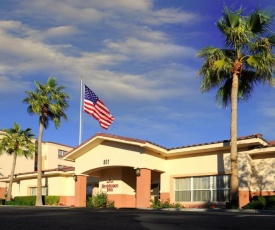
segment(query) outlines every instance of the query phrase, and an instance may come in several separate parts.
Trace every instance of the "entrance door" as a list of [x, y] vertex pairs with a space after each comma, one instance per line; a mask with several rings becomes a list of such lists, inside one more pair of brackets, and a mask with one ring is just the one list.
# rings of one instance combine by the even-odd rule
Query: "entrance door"
[[160, 183], [151, 183], [151, 201], [152, 199], [155, 204], [160, 198]]

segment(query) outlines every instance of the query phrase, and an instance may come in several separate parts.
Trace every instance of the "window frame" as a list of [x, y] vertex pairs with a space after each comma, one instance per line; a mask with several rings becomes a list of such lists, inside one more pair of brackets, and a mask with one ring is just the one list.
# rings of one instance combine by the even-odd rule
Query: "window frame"
[[[30, 195], [31, 196], [36, 196], [37, 194], [37, 187], [29, 187]], [[42, 186], [42, 196], [44, 196], [48, 195], [48, 187], [46, 186]]]
[[[68, 151], [60, 149], [58, 149], [58, 158], [62, 158]], [[60, 153], [61, 153], [61, 154], [60, 155]]]
[[[229, 200], [230, 184], [230, 174], [220, 174], [218, 175], [200, 176], [186, 177], [182, 177], [174, 178], [174, 188], [175, 202], [225, 202]], [[198, 189], [198, 185], [194, 186], [194, 179], [196, 180], [199, 178], [209, 178], [209, 183], [205, 189], [202, 185], [202, 187]], [[178, 179], [179, 180], [182, 179], [190, 180], [190, 188], [176, 189], [181, 186], [180, 185], [176, 185]], [[205, 200], [197, 200], [195, 196], [196, 194], [194, 193], [202, 191], [201, 196], [208, 196], [205, 194], [203, 194], [203, 191], [209, 191], [211, 195], [208, 195], [209, 199]], [[224, 187], [217, 186], [218, 181], [217, 178], [220, 177], [227, 177], [223, 179]], [[224, 194], [224, 199], [222, 200], [216, 199], [220, 196], [216, 194], [220, 193], [218, 192], [223, 192]], [[185, 193], [189, 194], [188, 195], [186, 200], [182, 195], [183, 195]], [[180, 183], [184, 185], [184, 182]], [[204, 185], [203, 183], [200, 184]]]

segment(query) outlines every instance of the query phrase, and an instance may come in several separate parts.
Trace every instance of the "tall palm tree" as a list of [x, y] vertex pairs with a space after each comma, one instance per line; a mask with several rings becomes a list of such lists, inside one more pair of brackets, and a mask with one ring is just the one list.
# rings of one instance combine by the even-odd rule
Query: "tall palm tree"
[[271, 11], [267, 9], [263, 10], [257, 9], [244, 16], [245, 11], [242, 7], [236, 10], [224, 6], [223, 15], [216, 25], [224, 37], [224, 50], [213, 46], [202, 48], [197, 54], [199, 58], [203, 58], [205, 62], [199, 70], [199, 75], [203, 76], [201, 87], [201, 92], [207, 92], [213, 89], [217, 89], [216, 99], [217, 103], [225, 107], [231, 104], [231, 125], [230, 129], [231, 141], [231, 181], [230, 200], [233, 204], [238, 205], [238, 167], [237, 162], [238, 158], [237, 145], [237, 104], [240, 99], [245, 100], [249, 99], [255, 86], [259, 84], [266, 84], [271, 86], [275, 86], [275, 81], [273, 76], [275, 65], [274, 49], [275, 43], [275, 34], [271, 32], [271, 23], [274, 16]]
[[25, 130], [21, 130], [20, 126], [15, 122], [13, 128], [7, 129], [3, 129], [4, 132], [3, 137], [0, 141], [0, 154], [4, 153], [5, 152], [11, 155], [13, 155], [13, 160], [10, 177], [9, 185], [7, 195], [7, 202], [11, 199], [14, 174], [15, 170], [17, 157], [24, 156], [31, 159], [33, 158], [33, 154], [35, 150], [35, 145], [33, 141], [32, 143], [32, 137], [34, 136], [31, 132], [31, 131], [30, 127]]
[[67, 117], [64, 111], [68, 108], [68, 102], [69, 96], [64, 92], [65, 86], [62, 85], [58, 86], [57, 82], [54, 77], [49, 77], [47, 81], [44, 85], [36, 81], [35, 80], [36, 88], [36, 92], [26, 91], [27, 96], [22, 102], [29, 104], [27, 110], [30, 115], [35, 114], [39, 116], [39, 125], [38, 148], [37, 152], [38, 156], [37, 161], [37, 189], [36, 206], [43, 206], [42, 199], [42, 141], [43, 133], [44, 129], [47, 129], [50, 121], [54, 121], [53, 122], [56, 128], [60, 127], [61, 118], [67, 120]]

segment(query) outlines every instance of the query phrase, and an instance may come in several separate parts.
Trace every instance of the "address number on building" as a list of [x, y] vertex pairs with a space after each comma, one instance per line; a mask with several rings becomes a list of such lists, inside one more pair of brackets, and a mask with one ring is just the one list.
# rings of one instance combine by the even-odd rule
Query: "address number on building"
[[109, 159], [105, 159], [104, 161], [103, 159], [103, 165], [108, 165], [109, 163]]

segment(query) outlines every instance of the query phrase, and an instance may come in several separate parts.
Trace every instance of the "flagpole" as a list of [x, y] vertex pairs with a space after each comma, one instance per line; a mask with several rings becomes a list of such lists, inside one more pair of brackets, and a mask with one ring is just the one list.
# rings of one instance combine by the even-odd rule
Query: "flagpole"
[[81, 90], [80, 97], [80, 120], [79, 135], [79, 146], [82, 142], [82, 128], [83, 112], [83, 80], [81, 76], [81, 83], [80, 92]]

